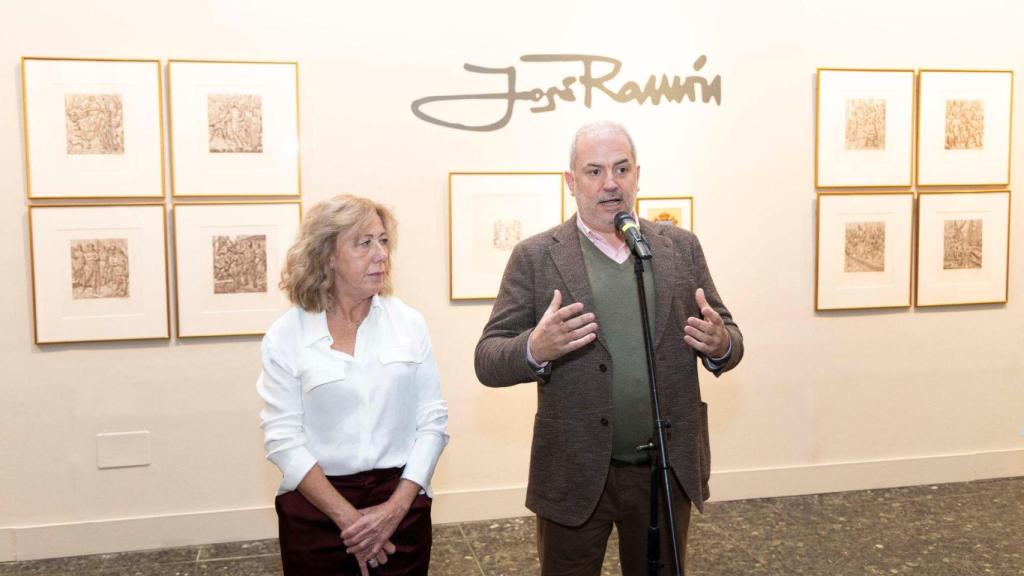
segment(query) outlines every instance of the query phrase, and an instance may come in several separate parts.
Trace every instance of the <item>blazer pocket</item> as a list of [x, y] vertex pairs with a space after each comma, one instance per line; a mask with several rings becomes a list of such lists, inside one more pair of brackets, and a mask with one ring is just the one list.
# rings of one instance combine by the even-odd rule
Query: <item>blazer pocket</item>
[[345, 363], [340, 362], [329, 365], [312, 367], [302, 372], [300, 376], [303, 394], [307, 394], [319, 386], [333, 382], [345, 380], [347, 376], [347, 369]]
[[560, 501], [568, 491], [567, 478], [564, 463], [565, 456], [564, 449], [564, 433], [562, 421], [535, 416], [529, 473], [529, 489], [539, 498], [549, 501]]
[[405, 345], [397, 346], [385, 348], [378, 351], [378, 359], [384, 365], [398, 362], [417, 363], [421, 363], [423, 360], [422, 356], [418, 350], [411, 346]]

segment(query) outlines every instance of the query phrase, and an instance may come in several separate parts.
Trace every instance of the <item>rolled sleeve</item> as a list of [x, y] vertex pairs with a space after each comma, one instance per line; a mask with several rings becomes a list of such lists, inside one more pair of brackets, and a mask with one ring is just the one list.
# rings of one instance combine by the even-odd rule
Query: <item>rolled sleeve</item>
[[262, 372], [257, 383], [257, 391], [266, 404], [260, 415], [268, 459], [281, 470], [284, 478], [280, 487], [281, 492], [294, 490], [317, 461], [306, 445], [306, 438], [303, 425], [303, 413], [300, 381], [289, 368], [281, 354], [265, 339], [262, 348]]

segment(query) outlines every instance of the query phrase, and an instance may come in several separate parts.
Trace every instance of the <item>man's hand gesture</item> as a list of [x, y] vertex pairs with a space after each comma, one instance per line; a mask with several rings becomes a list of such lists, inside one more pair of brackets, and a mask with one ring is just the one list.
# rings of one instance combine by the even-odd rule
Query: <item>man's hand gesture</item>
[[695, 295], [696, 301], [702, 318], [689, 317], [684, 328], [684, 340], [690, 347], [711, 359], [720, 359], [728, 352], [730, 343], [730, 336], [720, 316], [708, 303], [702, 288], [697, 288]]
[[561, 308], [562, 296], [557, 288], [549, 305], [530, 337], [528, 343], [530, 354], [537, 364], [545, 364], [596, 340], [598, 327], [593, 313], [583, 313], [583, 304], [576, 302]]

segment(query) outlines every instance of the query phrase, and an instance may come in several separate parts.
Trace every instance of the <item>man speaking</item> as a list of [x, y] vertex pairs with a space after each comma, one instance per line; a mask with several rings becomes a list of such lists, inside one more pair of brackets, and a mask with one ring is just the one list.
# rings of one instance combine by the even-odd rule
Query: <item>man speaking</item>
[[[577, 217], [519, 243], [511, 254], [493, 310], [474, 353], [477, 377], [487, 386], [499, 387], [538, 381], [538, 410], [535, 421], [526, 505], [537, 514], [538, 549], [543, 576], [598, 576], [613, 523], [618, 529], [623, 576], [646, 575], [646, 545], [653, 453], [636, 449], [652, 440], [653, 421], [637, 286], [628, 246], [614, 224], [617, 213], [633, 211], [640, 172], [632, 139], [623, 126], [604, 122], [582, 126], [574, 136], [565, 180], [577, 204]], [[683, 564], [691, 501], [701, 510], [707, 497], [710, 466], [706, 405], [701, 401], [696, 358], [716, 376], [736, 366], [743, 355], [742, 334], [717, 293], [698, 239], [687, 231], [642, 220], [639, 227], [653, 255], [643, 274], [648, 303], [662, 416], [671, 423], [666, 436], [680, 560]], [[668, 530], [662, 530], [662, 563], [672, 566]]]

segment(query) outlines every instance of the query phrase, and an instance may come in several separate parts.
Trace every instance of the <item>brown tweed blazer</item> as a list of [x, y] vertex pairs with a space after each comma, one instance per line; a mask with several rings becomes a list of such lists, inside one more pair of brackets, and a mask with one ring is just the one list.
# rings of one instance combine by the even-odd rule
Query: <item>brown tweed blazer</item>
[[[586, 312], [595, 310], [574, 218], [517, 244], [509, 259], [496, 302], [475, 351], [475, 372], [482, 383], [493, 388], [538, 381], [538, 410], [535, 418], [526, 506], [539, 515], [564, 525], [579, 526], [589, 517], [600, 498], [610, 463], [612, 446], [612, 400], [611, 377], [614, 364], [600, 331], [595, 342], [553, 361], [549, 375], [539, 377], [526, 362], [527, 340], [558, 288], [563, 293], [563, 305], [581, 301]], [[698, 315], [694, 294], [697, 287], [703, 287], [709, 304], [720, 313], [732, 338], [732, 356], [714, 375], [735, 367], [744, 355], [742, 335], [716, 291], [699, 242], [693, 234], [674, 227], [659, 226], [642, 219], [640, 228], [651, 246], [655, 291], [653, 338], [662, 415], [672, 423], [667, 432], [670, 463], [681, 486], [700, 510], [708, 496], [710, 461], [706, 405], [701, 400], [695, 351], [685, 344], [682, 330], [688, 317]]]

